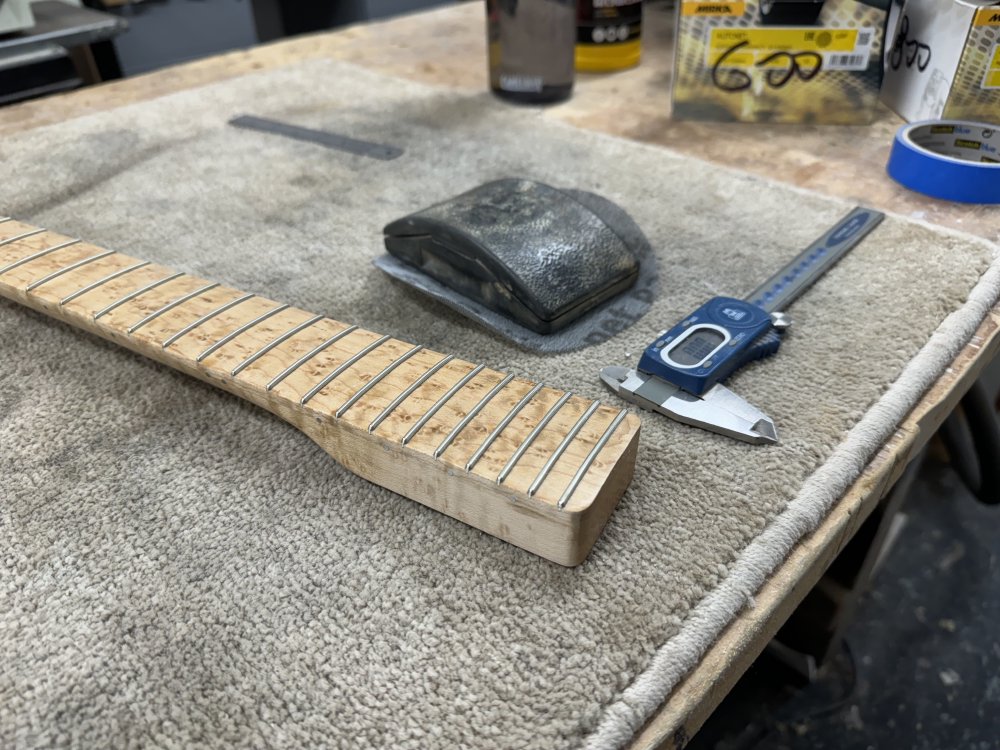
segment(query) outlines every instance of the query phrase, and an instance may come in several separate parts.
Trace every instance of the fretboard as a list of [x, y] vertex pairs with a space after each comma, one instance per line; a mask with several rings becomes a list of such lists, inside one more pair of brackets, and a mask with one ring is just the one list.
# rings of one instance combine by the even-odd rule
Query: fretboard
[[639, 418], [622, 410], [399, 340], [13, 220], [0, 217], [0, 294], [145, 355], [247, 399], [297, 426], [343, 465], [364, 478], [556, 562], [574, 566], [586, 556], [632, 477], [639, 430]]

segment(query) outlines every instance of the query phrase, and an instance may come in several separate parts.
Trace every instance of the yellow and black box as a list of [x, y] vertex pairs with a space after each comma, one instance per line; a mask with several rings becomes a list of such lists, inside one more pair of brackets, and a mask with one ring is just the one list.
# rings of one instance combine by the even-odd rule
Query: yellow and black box
[[867, 124], [874, 119], [882, 79], [887, 20], [891, 0], [749, 0], [738, 2], [702, 2], [679, 0], [672, 115], [679, 119], [784, 123]]

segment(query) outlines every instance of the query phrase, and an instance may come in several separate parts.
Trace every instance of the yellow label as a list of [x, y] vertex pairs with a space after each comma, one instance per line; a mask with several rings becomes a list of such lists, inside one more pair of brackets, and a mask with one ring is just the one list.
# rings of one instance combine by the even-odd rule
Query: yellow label
[[[775, 54], [784, 52], [792, 54], [809, 53], [851, 53], [855, 51], [858, 40], [858, 29], [788, 28], [759, 28], [753, 29], [717, 28], [711, 30], [707, 53], [707, 66], [712, 67], [721, 64], [725, 67], [747, 68], [751, 67], [783, 69], [789, 67], [788, 55], [779, 55], [772, 60], [767, 59]], [[822, 62], [817, 58], [799, 63], [810, 67]]]
[[985, 89], [1000, 89], [1000, 43], [996, 43], [993, 47], [982, 86]]
[[789, 28], [726, 29], [718, 28], [711, 31], [710, 47], [712, 51], [724, 52], [739, 44], [745, 44], [741, 49], [774, 51], [815, 52], [850, 52], [855, 49], [858, 38], [858, 29], [811, 29]]
[[955, 139], [954, 143], [956, 147], [964, 148], [971, 150], [979, 150], [983, 144], [981, 142], [964, 139]]
[[716, 3], [708, 2], [700, 2], [689, 0], [684, 0], [682, 7], [682, 15], [689, 16], [741, 17], [745, 12], [746, 6], [746, 2], [720, 2]]
[[[758, 58], [754, 51], [740, 51], [730, 53], [726, 58], [726, 65], [734, 67], [752, 67]], [[710, 54], [709, 65], [715, 65], [724, 52], [716, 51]]]
[[975, 17], [974, 26], [1000, 26], [1000, 8], [987, 8], [978, 11]]

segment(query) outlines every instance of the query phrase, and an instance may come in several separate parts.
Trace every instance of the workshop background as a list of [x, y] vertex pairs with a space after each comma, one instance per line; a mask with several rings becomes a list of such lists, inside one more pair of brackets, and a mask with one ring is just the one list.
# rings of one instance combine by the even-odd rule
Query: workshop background
[[[4, 0], [0, 21], [0, 105], [78, 87], [85, 84], [137, 75], [180, 63], [288, 37], [416, 11], [444, 4], [447, 0], [34, 0]], [[23, 33], [10, 32], [20, 14], [15, 14], [16, 5], [30, 6], [35, 24]]]
[[[690, 744], [695, 748], [948, 748], [998, 748], [1000, 705], [1000, 532], [996, 510], [977, 502], [950, 454], [957, 443], [934, 439], [921, 465], [915, 469], [902, 511], [891, 529], [892, 542], [836, 653], [810, 683], [784, 657], [780, 646], [764, 654]], [[104, 81], [143, 74], [172, 65], [283, 38], [445, 5], [447, 0], [253, 0], [39, 0], [31, 4], [37, 24], [26, 32], [0, 33], [0, 104], [9, 104]], [[995, 361], [982, 381], [986, 400], [996, 405], [1000, 388], [1000, 365]], [[441, 60], [448, 57], [448, 38], [441, 39]], [[646, 3], [667, 10], [674, 3], [662, 1]]]

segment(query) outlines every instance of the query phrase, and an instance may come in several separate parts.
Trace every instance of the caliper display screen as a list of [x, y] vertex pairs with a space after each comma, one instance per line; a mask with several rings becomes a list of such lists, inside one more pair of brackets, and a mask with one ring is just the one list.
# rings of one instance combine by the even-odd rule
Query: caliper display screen
[[708, 357], [718, 347], [725, 341], [725, 335], [715, 329], [704, 328], [695, 331], [686, 338], [677, 346], [669, 352], [669, 357], [675, 364], [683, 366], [693, 366], [698, 364]]

